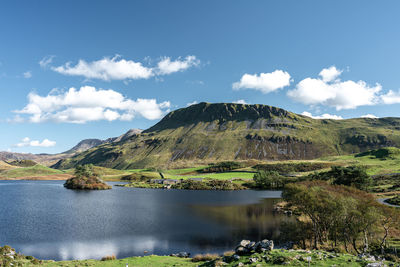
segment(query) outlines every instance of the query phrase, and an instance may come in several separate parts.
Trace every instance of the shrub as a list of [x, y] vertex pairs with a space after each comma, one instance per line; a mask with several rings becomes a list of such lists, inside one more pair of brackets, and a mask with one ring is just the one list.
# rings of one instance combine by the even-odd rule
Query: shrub
[[255, 184], [255, 187], [261, 189], [280, 189], [284, 187], [284, 185], [290, 182], [294, 182], [298, 179], [295, 177], [289, 177], [281, 176], [278, 172], [274, 171], [259, 171], [253, 176], [253, 180]]
[[285, 163], [263, 164], [259, 164], [254, 166], [254, 168], [260, 171], [275, 171], [281, 174], [284, 174], [296, 172], [305, 172], [314, 171], [322, 169], [331, 167], [331, 163], [323, 163], [303, 162], [300, 162], [296, 163]]
[[336, 166], [332, 166], [330, 171], [312, 174], [308, 176], [308, 180], [325, 180], [323, 181], [331, 180], [333, 184], [340, 185], [352, 186], [358, 188], [356, 189], [365, 190], [372, 184], [372, 180], [370, 176], [366, 172], [365, 168], [358, 166], [350, 166], [346, 167]]
[[108, 255], [103, 257], [102, 256], [101, 261], [103, 261], [116, 260], [116, 256], [114, 255]]
[[192, 259], [192, 263], [193, 262], [210, 261], [219, 258], [219, 255], [217, 254], [212, 254], [209, 253], [205, 254], [199, 254], [195, 255]]
[[209, 164], [209, 166], [203, 169], [197, 171], [197, 172], [204, 173], [217, 173], [226, 172], [241, 168], [244, 167], [240, 163], [232, 161], [228, 161], [226, 162], [222, 162], [215, 164]]

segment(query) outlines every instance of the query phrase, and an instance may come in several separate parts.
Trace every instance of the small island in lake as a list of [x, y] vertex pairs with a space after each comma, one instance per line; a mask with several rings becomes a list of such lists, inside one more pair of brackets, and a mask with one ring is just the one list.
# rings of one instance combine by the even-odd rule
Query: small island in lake
[[102, 190], [111, 189], [112, 187], [100, 179], [98, 174], [96, 174], [93, 170], [93, 165], [89, 164], [90, 165], [77, 166], [75, 169], [74, 177], [73, 177], [69, 179], [64, 183], [64, 187], [68, 189], [89, 190]]

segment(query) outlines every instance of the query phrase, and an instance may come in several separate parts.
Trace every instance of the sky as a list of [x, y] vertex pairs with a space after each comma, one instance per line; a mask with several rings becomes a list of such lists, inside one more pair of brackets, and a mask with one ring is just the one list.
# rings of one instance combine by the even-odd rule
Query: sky
[[342, 119], [360, 117], [378, 118], [398, 116], [400, 109], [400, 30], [399, 1], [289, 1], [285, 0], [267, 1], [246, 0], [160, 1], [58, 1], [1, 1], [0, 9], [0, 151], [35, 153], [56, 153], [68, 150], [82, 139], [91, 138], [104, 139], [120, 135], [132, 128], [145, 129], [155, 124], [169, 111], [200, 102], [231, 102], [277, 106], [296, 113], [316, 118]]

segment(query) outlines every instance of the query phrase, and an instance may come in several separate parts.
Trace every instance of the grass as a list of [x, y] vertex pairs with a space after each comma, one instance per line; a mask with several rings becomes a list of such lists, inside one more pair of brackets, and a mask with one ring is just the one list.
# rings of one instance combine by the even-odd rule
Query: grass
[[[240, 259], [235, 260], [229, 256], [223, 257], [211, 254], [206, 257], [204, 255], [196, 257], [196, 263], [190, 258], [182, 258], [167, 256], [158, 256], [152, 255], [141, 257], [132, 257], [128, 258], [103, 261], [99, 260], [50, 261], [43, 261], [39, 266], [48, 267], [69, 267], [82, 266], [105, 267], [118, 267], [122, 266], [137, 267], [149, 266], [154, 267], [169, 267], [173, 266], [180, 267], [191, 267], [198, 266], [203, 267], [226, 266], [230, 267], [239, 266], [239, 262], [246, 266], [258, 266], [263, 267], [288, 265], [289, 266], [308, 266], [308, 262], [307, 258], [311, 257], [310, 266], [322, 266], [320, 267], [342, 266], [357, 267], [366, 266], [367, 262], [353, 255], [347, 254], [339, 254], [323, 251], [285, 250], [276, 249], [269, 252], [263, 253], [257, 253], [247, 256], [240, 256]], [[18, 266], [33, 266], [31, 261], [25, 260], [20, 260]], [[257, 260], [254, 263], [250, 262], [250, 258]], [[391, 264], [387, 260], [385, 264]], [[226, 263], [222, 265], [222, 260]]]
[[[309, 266], [308, 263], [307, 257], [311, 257], [310, 266], [318, 266], [325, 267], [338, 266], [354, 267], [365, 266], [366, 262], [363, 260], [359, 260], [356, 256], [348, 254], [336, 254], [323, 251], [286, 250], [281, 250], [275, 249], [268, 253], [264, 254], [255, 253], [249, 256], [241, 256], [239, 260], [230, 262], [224, 266], [230, 266], [228, 267], [238, 266], [239, 262], [243, 263], [243, 266], [258, 266], [262, 267], [287, 265], [288, 266]], [[201, 264], [200, 267], [205, 267], [218, 266], [217, 263], [220, 259], [217, 260]], [[250, 262], [250, 258], [258, 260], [254, 263]]]
[[[129, 267], [142, 267], [146, 266], [157, 267], [169, 267], [173, 266], [180, 267], [178, 266], [187, 267], [193, 267], [199, 264], [191, 262], [191, 259], [185, 258], [181, 258], [166, 256], [161, 256], [149, 255], [151, 256], [137, 257], [133, 257], [122, 259], [104, 261], [94, 260], [69, 261], [51, 262], [45, 262], [39, 266], [48, 267], [58, 267], [62, 266], [67, 267], [83, 266], [106, 267], [125, 267], [127, 263]], [[27, 266], [32, 266], [30, 265], [24, 265]]]
[[66, 172], [58, 170], [49, 168], [42, 165], [37, 164], [37, 165], [30, 167], [19, 167], [1, 171], [0, 173], [0, 177], [3, 178], [13, 178], [30, 177], [43, 176], [59, 174], [63, 174]]
[[[400, 153], [395, 153], [391, 154], [385, 157], [377, 157], [371, 153], [362, 153], [360, 154], [355, 154], [339, 156], [321, 158], [322, 161], [334, 163], [340, 165], [361, 165], [366, 167], [366, 170], [369, 175], [375, 175], [382, 174], [395, 173], [400, 172]], [[396, 148], [384, 148], [386, 149], [373, 150], [378, 153], [380, 152], [378, 151], [387, 150], [391, 151], [396, 150], [400, 150]]]

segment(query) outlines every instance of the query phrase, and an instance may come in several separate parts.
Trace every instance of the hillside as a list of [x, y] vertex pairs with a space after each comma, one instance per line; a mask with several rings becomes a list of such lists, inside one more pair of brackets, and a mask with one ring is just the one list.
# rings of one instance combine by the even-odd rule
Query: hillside
[[324, 156], [339, 155], [362, 152], [375, 148], [400, 145], [400, 118], [386, 118], [376, 119], [362, 118], [342, 120], [317, 120], [278, 108], [265, 105], [250, 105], [226, 103], [211, 104], [207, 103], [201, 103], [171, 112], [155, 125], [139, 134], [134, 135], [119, 142], [107, 143], [85, 151], [70, 158], [59, 161], [54, 167], [62, 169], [70, 168], [80, 164], [92, 163], [96, 165], [121, 169], [161, 166], [165, 167], [172, 166], [178, 162], [209, 162], [227, 160], [246, 160], [250, 159], [265, 160], [311, 159]]
[[[71, 157], [76, 154], [80, 153], [97, 146], [107, 143], [114, 143], [124, 141], [135, 135], [139, 134], [143, 131], [139, 129], [130, 129], [129, 131], [117, 137], [109, 138], [105, 140], [97, 139], [85, 139], [81, 141], [76, 145], [70, 149], [64, 152], [56, 154], [42, 154], [20, 153], [16, 152], [0, 151], [0, 161], [12, 161], [31, 160], [47, 166], [53, 165], [59, 161], [59, 160]], [[1, 169], [1, 163], [0, 166]]]

